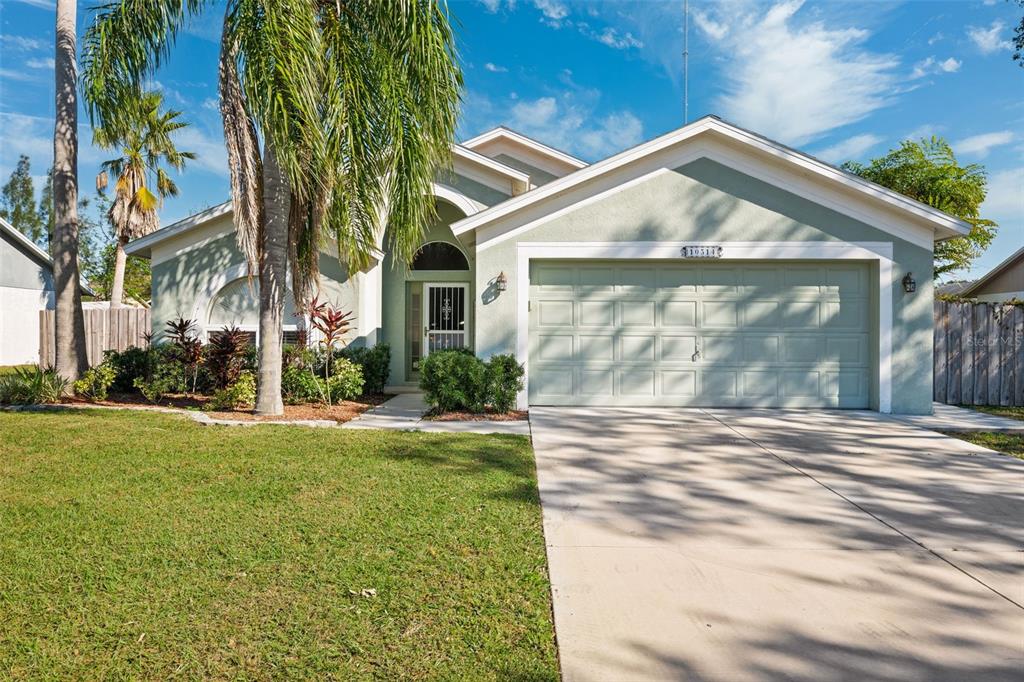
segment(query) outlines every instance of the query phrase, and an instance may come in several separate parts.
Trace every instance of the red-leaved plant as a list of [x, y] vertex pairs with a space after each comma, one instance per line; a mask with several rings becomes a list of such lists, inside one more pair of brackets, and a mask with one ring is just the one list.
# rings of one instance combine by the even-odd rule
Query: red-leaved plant
[[[334, 350], [337, 345], [350, 330], [352, 323], [355, 319], [353, 311], [344, 312], [331, 306], [328, 302], [320, 302], [317, 296], [307, 306], [306, 311], [312, 327], [321, 333], [320, 344], [325, 348], [325, 384], [329, 387]], [[322, 392], [326, 403], [331, 404], [331, 393], [329, 389]]]

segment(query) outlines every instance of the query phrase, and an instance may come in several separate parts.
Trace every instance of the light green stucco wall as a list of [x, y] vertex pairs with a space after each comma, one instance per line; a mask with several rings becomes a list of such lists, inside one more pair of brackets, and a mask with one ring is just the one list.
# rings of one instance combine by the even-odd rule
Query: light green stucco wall
[[[932, 252], [868, 225], [706, 159], [701, 159], [671, 173], [661, 174], [604, 199], [579, 207], [518, 237], [530, 242], [687, 241], [867, 241], [892, 242], [895, 266], [893, 271], [892, 410], [901, 413], [929, 413], [931, 409], [932, 325]], [[476, 349], [482, 356], [516, 352], [516, 239], [509, 239], [478, 252], [476, 267]], [[510, 279], [508, 290], [496, 296], [487, 294], [488, 282], [502, 270]], [[905, 294], [898, 282], [908, 270], [914, 273], [919, 285], [916, 294]]]
[[499, 154], [493, 157], [493, 158], [507, 166], [525, 172], [530, 176], [530, 180], [533, 185], [539, 186], [557, 179], [557, 176], [534, 166], [519, 159], [506, 154]]
[[[152, 321], [154, 334], [160, 334], [167, 320], [183, 316], [187, 318], [194, 316], [197, 301], [204, 297], [211, 281], [227, 270], [241, 266], [244, 260], [236, 245], [234, 234], [228, 234], [153, 265], [152, 272]], [[320, 259], [321, 281], [321, 300], [329, 300], [332, 305], [343, 310], [356, 310], [358, 305], [358, 293], [355, 281], [350, 281], [345, 269], [334, 256], [322, 253]], [[202, 311], [197, 322], [201, 325], [205, 324], [207, 311]]]
[[487, 206], [491, 206], [507, 199], [512, 195], [497, 190], [453, 172], [449, 171], [443, 171], [437, 174], [438, 182], [450, 187], [467, 196]]
[[[400, 384], [411, 380], [407, 374], [406, 343], [406, 331], [407, 283], [420, 284], [424, 282], [469, 282], [469, 300], [473, 301], [474, 255], [466, 251], [452, 233], [450, 224], [464, 217], [460, 210], [444, 202], [438, 202], [437, 219], [426, 232], [423, 242], [442, 241], [456, 245], [466, 254], [470, 269], [466, 271], [411, 271], [405, 263], [395, 263], [388, 249], [382, 276], [382, 326], [380, 338], [391, 346], [391, 365], [390, 384]], [[472, 306], [467, 310], [469, 338], [473, 338], [475, 310]]]

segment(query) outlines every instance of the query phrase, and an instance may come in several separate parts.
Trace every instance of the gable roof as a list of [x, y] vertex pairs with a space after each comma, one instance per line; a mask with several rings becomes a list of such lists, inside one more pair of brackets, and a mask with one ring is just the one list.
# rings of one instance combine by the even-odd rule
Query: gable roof
[[455, 144], [452, 149], [453, 153], [453, 164], [459, 161], [468, 162], [508, 178], [511, 182], [510, 188], [513, 195], [517, 195], [527, 192], [531, 186], [529, 174], [514, 168], [459, 144]]
[[[49, 254], [41, 248], [24, 234], [5, 219], [0, 218], [0, 231], [8, 235], [15, 242], [27, 250], [31, 258], [52, 272], [53, 262]], [[80, 279], [80, 288], [82, 293], [91, 296], [96, 296], [84, 279]]]
[[975, 281], [961, 291], [959, 295], [968, 297], [980, 289], [986, 284], [1011, 267], [1017, 264], [1024, 264], [1024, 246], [1016, 251], [1003, 261], [997, 265], [979, 279]]
[[526, 148], [577, 169], [587, 167], [587, 163], [569, 154], [524, 135], [504, 126], [499, 126], [463, 142], [462, 146], [473, 150], [496, 140], [506, 140], [512, 143]]
[[[716, 136], [740, 148], [740, 152], [750, 155], [758, 154], [784, 165], [791, 171], [819, 183], [846, 190], [866, 202], [896, 211], [915, 223], [932, 227], [935, 241], [967, 234], [971, 228], [968, 223], [894, 191], [828, 164], [808, 155], [712, 116], [706, 116], [690, 124], [589, 166], [459, 221], [451, 227], [457, 236], [489, 225], [548, 199], [557, 196], [649, 158], [658, 153], [697, 139]], [[883, 230], [887, 225], [877, 225]]]

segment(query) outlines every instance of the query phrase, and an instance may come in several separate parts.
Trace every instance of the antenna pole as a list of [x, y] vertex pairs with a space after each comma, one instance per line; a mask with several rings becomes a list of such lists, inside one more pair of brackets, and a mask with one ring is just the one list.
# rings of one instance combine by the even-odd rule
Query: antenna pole
[[684, 88], [684, 124], [688, 124], [688, 58], [689, 54], [688, 45], [688, 19], [689, 11], [688, 7], [689, 3], [688, 0], [684, 0], [684, 45], [683, 54]]

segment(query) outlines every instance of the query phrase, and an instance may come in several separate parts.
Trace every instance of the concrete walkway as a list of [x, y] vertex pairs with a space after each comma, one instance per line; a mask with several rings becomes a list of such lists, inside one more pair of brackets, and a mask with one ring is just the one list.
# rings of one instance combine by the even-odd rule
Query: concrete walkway
[[930, 430], [952, 432], [985, 432], [1024, 433], [1024, 421], [1006, 418], [988, 414], [971, 409], [939, 403], [933, 403], [933, 415], [893, 415], [894, 418], [909, 424]]
[[565, 680], [915, 680], [1021, 680], [1024, 652], [1024, 462], [868, 412], [749, 410], [532, 408], [531, 414], [560, 653]]
[[506, 422], [490, 421], [435, 421], [423, 420], [422, 416], [428, 409], [421, 393], [403, 393], [343, 424], [341, 428], [364, 429], [386, 429], [411, 430], [428, 432], [498, 434], [530, 435], [530, 424], [527, 420]]

